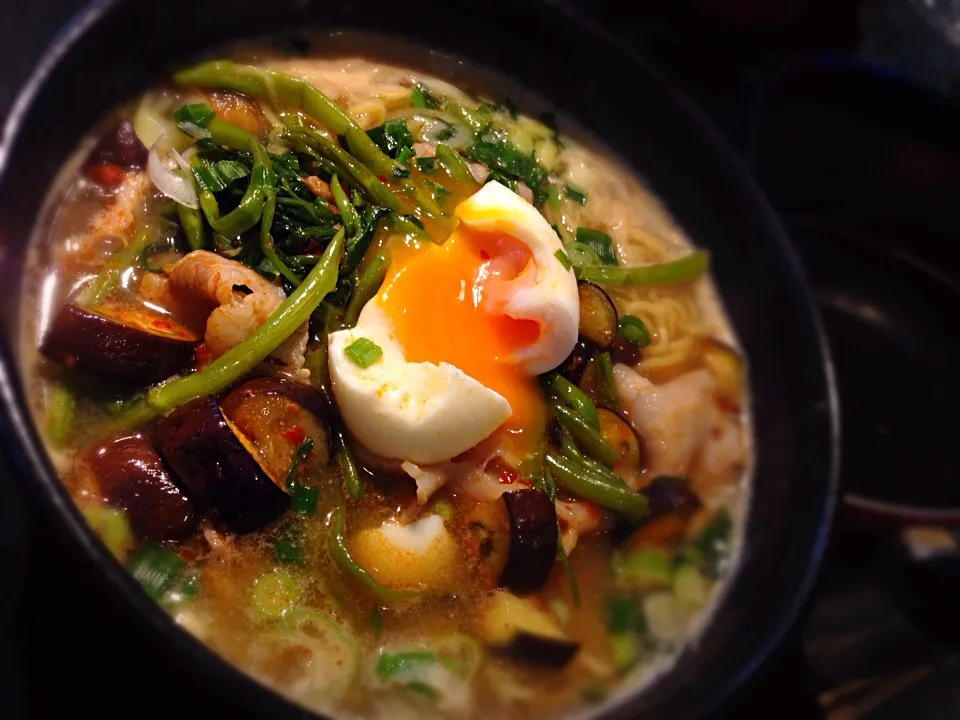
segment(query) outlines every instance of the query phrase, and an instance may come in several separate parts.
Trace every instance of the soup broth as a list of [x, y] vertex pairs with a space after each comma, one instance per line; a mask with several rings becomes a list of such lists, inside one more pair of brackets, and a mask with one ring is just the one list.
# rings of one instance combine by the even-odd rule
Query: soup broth
[[594, 143], [569, 137], [548, 117], [533, 118], [500, 94], [481, 93], [400, 64], [350, 55], [289, 57], [264, 48], [244, 48], [176, 73], [117, 110], [82, 148], [54, 188], [31, 257], [23, 337], [35, 416], [65, 486], [105, 545], [179, 625], [247, 674], [306, 708], [338, 717], [535, 717], [584, 712], [650, 680], [694, 640], [735, 568], [750, 461], [750, 432], [744, 362], [709, 279], [707, 253], [696, 249], [637, 177]]

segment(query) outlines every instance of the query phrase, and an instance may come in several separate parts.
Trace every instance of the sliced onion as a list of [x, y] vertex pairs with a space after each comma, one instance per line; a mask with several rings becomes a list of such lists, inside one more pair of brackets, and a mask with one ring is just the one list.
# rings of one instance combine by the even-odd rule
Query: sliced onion
[[162, 135], [151, 147], [148, 158], [148, 174], [154, 184], [161, 193], [180, 204], [192, 209], [198, 209], [198, 198], [189, 165], [180, 154], [169, 145], [166, 135]]

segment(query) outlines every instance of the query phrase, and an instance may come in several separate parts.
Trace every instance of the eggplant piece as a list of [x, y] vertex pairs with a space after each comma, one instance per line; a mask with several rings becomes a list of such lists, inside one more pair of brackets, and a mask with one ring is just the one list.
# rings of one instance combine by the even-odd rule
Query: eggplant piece
[[575, 385], [579, 385], [582, 377], [591, 360], [600, 350], [593, 342], [580, 337], [570, 354], [561, 365], [559, 369], [560, 374]]
[[70, 368], [75, 368], [96, 376], [112, 378], [125, 384], [146, 385], [165, 379], [192, 365], [195, 349], [201, 339], [178, 323], [165, 317], [138, 310], [113, 307], [99, 307], [95, 310], [68, 304], [60, 310], [44, 338], [40, 350], [45, 356]]
[[285, 378], [261, 377], [247, 382], [229, 394], [220, 404], [222, 412], [256, 452], [259, 462], [273, 478], [284, 478], [290, 466], [296, 449], [307, 437], [314, 442], [310, 455], [310, 461], [326, 466], [330, 459], [329, 404], [325, 397], [311, 387]]
[[626, 469], [639, 471], [641, 462], [641, 456], [639, 439], [631, 426], [617, 413], [607, 408], [598, 408], [601, 436], [617, 451], [618, 457], [614, 464], [614, 470]]
[[200, 514], [194, 500], [177, 485], [152, 444], [141, 433], [117, 438], [93, 447], [89, 456], [89, 464], [98, 481], [102, 495], [108, 504], [124, 510], [135, 535], [144, 540], [165, 541], [183, 541], [191, 535], [199, 522]]
[[182, 406], [158, 421], [155, 427], [155, 435], [160, 453], [183, 484], [216, 518], [226, 529], [238, 533], [246, 533], [260, 528], [282, 514], [289, 507], [289, 497], [259, 464], [241, 436], [233, 429], [212, 397], [203, 397]]
[[661, 475], [654, 478], [649, 485], [641, 490], [642, 494], [647, 495], [649, 516], [651, 519], [667, 513], [674, 512], [688, 515], [701, 506], [701, 502], [697, 494], [692, 488], [688, 478], [676, 476]]
[[538, 489], [523, 489], [504, 493], [501, 498], [509, 516], [510, 540], [506, 563], [500, 575], [499, 585], [517, 592], [536, 592], [546, 583], [557, 555], [558, 531], [555, 505], [546, 493]]
[[517, 597], [506, 592], [496, 591], [488, 599], [482, 610], [480, 634], [484, 641], [496, 652], [515, 661], [553, 669], [561, 669], [577, 654], [581, 644], [566, 636], [552, 616], [537, 600]]
[[580, 309], [579, 330], [580, 337], [589, 340], [600, 350], [608, 349], [616, 336], [618, 328], [618, 313], [612, 300], [600, 287], [591, 283], [580, 281], [578, 285], [578, 290]]
[[148, 156], [148, 151], [136, 134], [130, 120], [125, 118], [118, 121], [99, 141], [89, 156], [88, 164], [115, 164], [126, 170], [146, 167]]
[[479, 503], [466, 515], [466, 525], [475, 546], [478, 557], [496, 585], [521, 593], [535, 592], [545, 585], [556, 558], [558, 538], [557, 517], [554, 505], [543, 491], [536, 489], [521, 489], [503, 493], [497, 500]]

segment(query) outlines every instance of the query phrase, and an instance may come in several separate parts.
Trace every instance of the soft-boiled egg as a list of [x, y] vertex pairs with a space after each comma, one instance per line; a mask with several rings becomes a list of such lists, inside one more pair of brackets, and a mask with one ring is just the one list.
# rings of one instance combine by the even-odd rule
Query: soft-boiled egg
[[[541, 429], [546, 418], [535, 376], [561, 364], [577, 341], [579, 306], [575, 276], [556, 253], [563, 248], [557, 235], [535, 208], [498, 182], [491, 182], [455, 208], [458, 225], [444, 243], [394, 247], [386, 279], [378, 294], [363, 309], [355, 328], [330, 334], [329, 352], [332, 387], [340, 411], [349, 431], [375, 455], [423, 464], [441, 462], [461, 454], [498, 430], [517, 442]], [[364, 368], [346, 352], [359, 338], [374, 342], [383, 354]]]

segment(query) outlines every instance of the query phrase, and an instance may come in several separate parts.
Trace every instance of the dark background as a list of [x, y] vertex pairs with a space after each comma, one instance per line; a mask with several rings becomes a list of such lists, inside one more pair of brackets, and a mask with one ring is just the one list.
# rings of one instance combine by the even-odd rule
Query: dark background
[[[950, 98], [959, 95], [957, 52], [903, 0], [672, 0], [658, 3], [566, 0], [654, 60], [716, 124], [748, 163], [762, 170], [764, 157], [756, 142], [762, 91], [795, 66], [826, 58], [866, 61]], [[956, 664], [948, 650], [905, 613], [889, 590], [897, 582], [875, 568], [889, 565], [889, 548], [897, 544], [890, 534], [850, 526], [841, 518], [825, 571], [805, 622], [787, 639], [782, 650], [727, 711], [729, 717], [813, 718], [829, 716], [831, 720], [960, 717]], [[125, 641], [127, 630], [82, 592], [85, 568], [70, 567], [48, 540], [46, 529], [17, 490], [5, 460], [0, 468], [0, 717], [152, 716], [155, 709], [143, 680], [159, 670], [158, 661]], [[7, 31], [0, 47], [0, 117], [6, 117], [17, 91], [58, 29], [85, 3], [74, 0], [52, 0], [39, 10], [28, 2], [5, 3], [0, 11], [0, 26]], [[165, 708], [179, 701], [183, 716], [219, 715], [218, 708], [200, 707], [189, 690], [159, 679], [153, 689]], [[98, 658], [125, 658], [123, 676], [107, 676], [99, 671]], [[135, 61], [136, 52], [117, 47], [118, 62]], [[170, 26], [156, 32], [175, 32], [179, 19], [171, 18]], [[136, 697], [123, 691], [137, 684]]]

